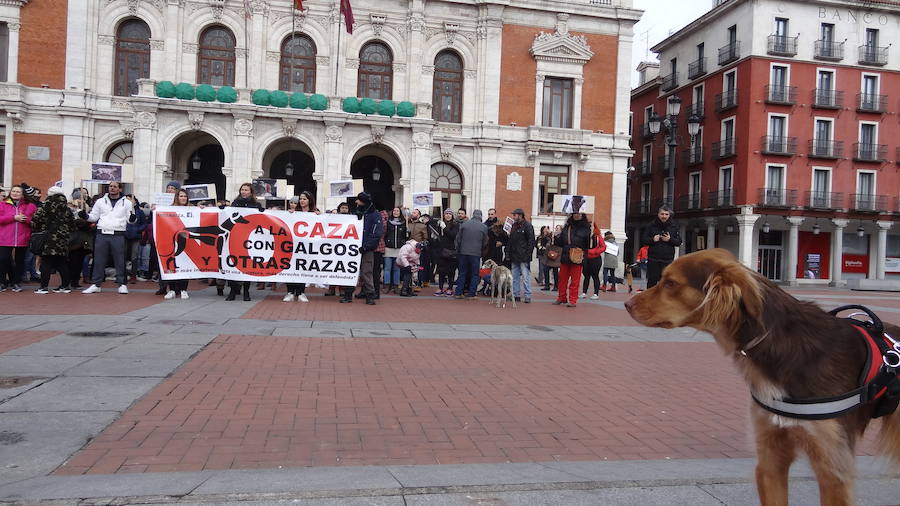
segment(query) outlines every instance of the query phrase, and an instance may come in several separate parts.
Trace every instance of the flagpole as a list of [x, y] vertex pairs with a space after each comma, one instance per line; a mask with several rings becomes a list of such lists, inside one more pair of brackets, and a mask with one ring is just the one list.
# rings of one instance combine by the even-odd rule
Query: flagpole
[[335, 60], [336, 60], [335, 76], [334, 81], [334, 96], [337, 97], [338, 95], [338, 78], [340, 66], [340, 61], [341, 55], [340, 51], [342, 34], [341, 31], [341, 17], [339, 14], [338, 27], [338, 31], [337, 48]]
[[245, 44], [245, 85], [248, 89], [250, 87], [249, 78], [249, 34], [248, 21], [250, 14], [248, 10], [244, 17], [245, 30], [244, 34]]

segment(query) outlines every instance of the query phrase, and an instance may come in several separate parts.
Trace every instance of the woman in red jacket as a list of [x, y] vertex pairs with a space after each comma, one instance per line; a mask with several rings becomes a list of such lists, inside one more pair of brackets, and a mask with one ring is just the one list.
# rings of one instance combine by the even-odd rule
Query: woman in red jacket
[[10, 188], [8, 199], [0, 202], [0, 291], [4, 291], [8, 288], [15, 292], [22, 292], [21, 281], [25, 265], [25, 253], [31, 237], [31, 219], [37, 210], [37, 206], [28, 200], [21, 185]]

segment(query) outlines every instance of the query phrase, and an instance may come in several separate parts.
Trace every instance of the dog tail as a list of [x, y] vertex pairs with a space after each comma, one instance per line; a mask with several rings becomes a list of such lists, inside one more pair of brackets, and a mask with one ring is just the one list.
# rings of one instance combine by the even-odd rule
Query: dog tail
[[882, 418], [882, 426], [879, 436], [878, 447], [882, 453], [886, 455], [895, 464], [900, 465], [900, 408], [892, 413]]

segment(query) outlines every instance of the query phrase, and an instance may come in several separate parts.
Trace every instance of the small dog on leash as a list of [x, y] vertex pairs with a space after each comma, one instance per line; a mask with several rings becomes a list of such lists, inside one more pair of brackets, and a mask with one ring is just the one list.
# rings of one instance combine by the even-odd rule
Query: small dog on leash
[[482, 267], [484, 269], [490, 269], [491, 273], [491, 304], [496, 303], [497, 308], [504, 307], [505, 309], [507, 299], [511, 299], [513, 308], [517, 307], [512, 291], [513, 279], [510, 269], [491, 260], [487, 260]]

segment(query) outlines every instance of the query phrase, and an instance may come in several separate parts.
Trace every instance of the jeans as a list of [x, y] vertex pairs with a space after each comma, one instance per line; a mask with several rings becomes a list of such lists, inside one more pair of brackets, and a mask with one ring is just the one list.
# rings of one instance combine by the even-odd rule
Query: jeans
[[116, 272], [116, 284], [123, 285], [126, 283], [125, 260], [126, 239], [124, 235], [111, 235], [98, 233], [95, 238], [92, 283], [99, 286], [101, 285], [105, 278], [105, 268], [110, 258], [112, 258]]
[[[27, 247], [22, 249], [25, 249], [24, 266], [29, 276], [29, 280], [32, 278], [37, 277], [36, 261], [36, 257]], [[23, 275], [24, 278], [24, 272]]]
[[409, 267], [400, 267], [400, 275], [402, 284], [401, 293], [407, 293], [411, 292], [412, 274], [412, 268], [408, 266]]
[[560, 268], [560, 277], [558, 285], [558, 295], [557, 300], [565, 303], [567, 299], [570, 304], [576, 304], [578, 295], [578, 291], [582, 272], [582, 265], [563, 262]]
[[608, 283], [612, 285], [612, 288], [615, 288], [616, 283], [615, 268], [603, 268], [603, 284], [605, 285]]
[[383, 283], [387, 285], [395, 286], [400, 284], [400, 269], [396, 262], [396, 257], [389, 257], [385, 256], [383, 262]]
[[457, 257], [459, 273], [454, 295], [463, 295], [463, 290], [468, 282], [468, 290], [467, 295], [470, 297], [475, 297], [479, 281], [480, 256], [466, 255], [459, 254]]
[[520, 279], [524, 277], [524, 296], [530, 299], [532, 294], [531, 285], [530, 262], [512, 262], [513, 290], [514, 297], [520, 297]]

